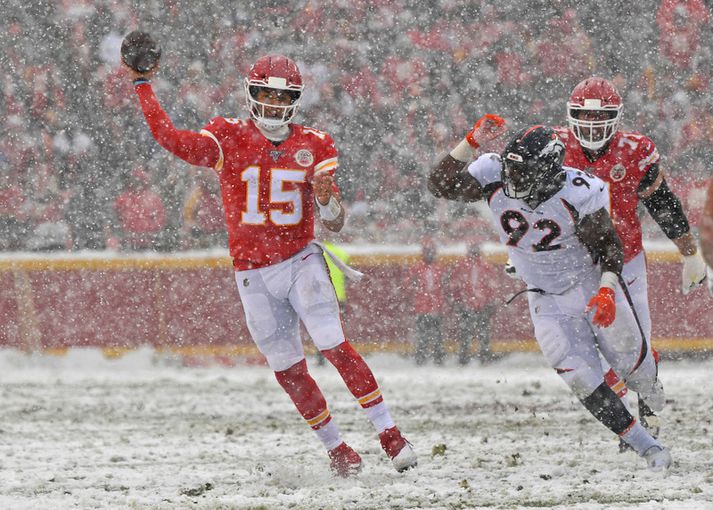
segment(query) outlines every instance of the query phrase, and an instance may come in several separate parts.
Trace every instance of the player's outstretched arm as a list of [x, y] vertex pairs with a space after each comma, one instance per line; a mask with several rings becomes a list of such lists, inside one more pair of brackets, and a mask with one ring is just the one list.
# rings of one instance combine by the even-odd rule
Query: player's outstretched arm
[[617, 275], [621, 274], [624, 258], [624, 252], [621, 240], [617, 234], [608, 211], [603, 207], [594, 213], [584, 216], [578, 224], [576, 228], [577, 236], [588, 249], [595, 259], [599, 261], [602, 267], [603, 272], [609, 271]]
[[472, 160], [480, 146], [502, 135], [506, 131], [505, 120], [498, 116], [491, 114], [486, 114], [477, 121], [472, 129], [466, 136], [450, 153], [446, 155], [431, 169], [428, 179], [428, 189], [435, 197], [452, 200], [475, 201], [482, 199], [482, 189], [479, 183], [469, 175], [466, 169], [466, 163]]
[[161, 50], [157, 42], [147, 33], [139, 31], [133, 31], [124, 38], [121, 48], [121, 62], [128, 75], [133, 81], [145, 118], [154, 137], [161, 146], [173, 153], [190, 164], [215, 168], [221, 161], [222, 156], [220, 147], [217, 140], [213, 137], [190, 131], [177, 130], [169, 117], [162, 108], [155, 95], [150, 85], [150, 78], [159, 70]]
[[221, 149], [215, 139], [197, 132], [177, 129], [160, 104], [153, 91], [149, 81], [144, 76], [134, 80], [134, 85], [145, 118], [154, 138], [165, 149], [192, 165], [215, 168], [221, 158]]
[[696, 241], [691, 232], [689, 223], [679, 199], [670, 189], [661, 170], [655, 165], [649, 169], [648, 174], [655, 173], [656, 179], [647, 189], [639, 191], [640, 198], [650, 214], [665, 234], [677, 247], [684, 259], [682, 275], [682, 293], [686, 294], [703, 282], [706, 276], [706, 268], [702, 255], [698, 249]]
[[592, 322], [597, 326], [608, 327], [613, 323], [616, 317], [615, 294], [616, 286], [623, 267], [624, 255], [623, 246], [606, 209], [602, 208], [594, 213], [584, 216], [577, 226], [577, 236], [599, 262], [602, 268], [602, 274], [599, 291], [589, 302], [584, 311], [595, 310]]
[[312, 183], [316, 202], [322, 222], [326, 228], [334, 232], [339, 232], [343, 227], [345, 222], [346, 212], [339, 198], [335, 181], [333, 176], [327, 172], [316, 174]]

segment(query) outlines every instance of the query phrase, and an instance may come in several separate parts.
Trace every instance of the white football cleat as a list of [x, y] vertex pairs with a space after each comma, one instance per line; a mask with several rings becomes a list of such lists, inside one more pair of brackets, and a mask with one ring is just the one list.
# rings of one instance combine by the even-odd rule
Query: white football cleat
[[643, 457], [647, 462], [647, 465], [650, 470], [656, 472], [666, 472], [670, 467], [672, 462], [672, 458], [668, 449], [661, 446], [656, 445], [651, 447], [644, 452]]
[[412, 446], [401, 434], [397, 427], [392, 427], [379, 434], [379, 436], [382, 447], [392, 461], [395, 469], [399, 472], [415, 467], [417, 464], [417, 456]]
[[660, 412], [664, 408], [666, 401], [663, 386], [658, 378], [649, 389], [640, 391], [639, 393], [651, 410], [656, 413]]
[[395, 469], [399, 472], [401, 472], [414, 467], [417, 465], [417, 457], [415, 452], [412, 446], [408, 443], [407, 443], [396, 456], [391, 459]]

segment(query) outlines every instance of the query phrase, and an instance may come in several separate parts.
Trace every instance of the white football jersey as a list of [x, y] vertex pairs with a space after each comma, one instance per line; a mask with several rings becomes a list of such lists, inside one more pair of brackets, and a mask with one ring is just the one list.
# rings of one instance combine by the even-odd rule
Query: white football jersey
[[499, 155], [490, 153], [481, 156], [469, 165], [468, 172], [483, 186], [484, 196], [492, 213], [494, 225], [507, 249], [519, 276], [531, 288], [538, 288], [550, 293], [558, 294], [564, 292], [595, 271], [599, 271], [589, 251], [576, 236], [575, 227], [582, 218], [597, 211], [603, 207], [609, 210], [609, 191], [606, 183], [598, 178], [573, 168], [565, 167], [566, 180], [562, 188], [553, 196], [533, 209], [524, 200], [509, 198], [504, 193], [501, 178], [502, 163]]

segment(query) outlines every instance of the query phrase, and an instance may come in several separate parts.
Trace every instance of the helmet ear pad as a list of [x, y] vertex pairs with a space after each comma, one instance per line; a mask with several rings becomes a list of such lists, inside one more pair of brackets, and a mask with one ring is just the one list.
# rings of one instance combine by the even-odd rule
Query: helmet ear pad
[[553, 129], [543, 126], [535, 126], [520, 130], [507, 145], [501, 156], [503, 166], [501, 178], [505, 194], [509, 197], [528, 201], [537, 199], [551, 190], [560, 186], [560, 181], [558, 177], [562, 172], [562, 165], [565, 154], [565, 146], [556, 135]]

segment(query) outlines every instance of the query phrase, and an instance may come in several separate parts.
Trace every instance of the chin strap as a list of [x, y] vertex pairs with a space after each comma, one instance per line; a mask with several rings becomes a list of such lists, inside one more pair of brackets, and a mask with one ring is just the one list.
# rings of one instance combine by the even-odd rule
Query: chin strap
[[276, 127], [272, 129], [262, 125], [257, 120], [255, 124], [260, 132], [269, 140], [275, 142], [280, 142], [284, 141], [289, 137], [290, 133], [290, 129], [289, 125], [285, 125]]

